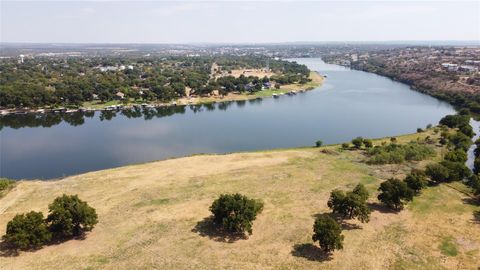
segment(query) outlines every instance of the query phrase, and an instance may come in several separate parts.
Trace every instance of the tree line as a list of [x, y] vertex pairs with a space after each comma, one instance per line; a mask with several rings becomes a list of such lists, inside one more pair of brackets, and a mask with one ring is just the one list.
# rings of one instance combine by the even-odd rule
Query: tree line
[[222, 95], [235, 91], [244, 92], [248, 91], [252, 92], [261, 90], [264, 83], [269, 82], [271, 78], [265, 77], [247, 76], [241, 75], [237, 78], [230, 76], [212, 77], [210, 73], [213, 63], [218, 63], [228, 75], [235, 68], [265, 68], [268, 62], [270, 70], [276, 74], [272, 79], [275, 84], [304, 83], [309, 81], [309, 70], [305, 65], [261, 56], [225, 56], [217, 57], [209, 56], [187, 57], [146, 57], [136, 58], [135, 57], [86, 57], [48, 58], [42, 57], [31, 59], [26, 59], [24, 63], [17, 63], [17, 59], [0, 59], [0, 107], [7, 108], [61, 106], [81, 106], [84, 102], [96, 100], [106, 102], [114, 99], [156, 101], [166, 102], [185, 96], [187, 87], [191, 90], [191, 94], [200, 95], [208, 95], [217, 89]]

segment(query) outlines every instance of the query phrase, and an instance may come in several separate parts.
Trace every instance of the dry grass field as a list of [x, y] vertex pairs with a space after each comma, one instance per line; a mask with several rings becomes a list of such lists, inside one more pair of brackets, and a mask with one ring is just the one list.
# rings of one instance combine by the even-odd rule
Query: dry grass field
[[[471, 203], [467, 188], [459, 183], [428, 188], [400, 213], [391, 212], [377, 204], [376, 190], [380, 182], [391, 176], [401, 177], [413, 167], [423, 167], [428, 161], [400, 165], [370, 166], [361, 161], [365, 158], [360, 151], [340, 150], [339, 145], [326, 147], [267, 151], [221, 155], [202, 155], [129, 166], [84, 174], [55, 181], [22, 181], [0, 200], [0, 232], [4, 234], [6, 224], [15, 214], [32, 210], [47, 212], [48, 204], [57, 196], [64, 194], [76, 194], [98, 210], [99, 224], [82, 240], [72, 240], [33, 251], [21, 252], [17, 257], [0, 253], [0, 269], [477, 269], [480, 265], [480, 223], [472, 215], [479, 207]], [[311, 241], [312, 227], [316, 215], [329, 211], [326, 204], [331, 190], [335, 188], [350, 189], [359, 182], [365, 184], [371, 193], [370, 200], [373, 210], [370, 223], [364, 224], [349, 220], [343, 232], [345, 236], [344, 249], [333, 253], [330, 257], [325, 257]], [[250, 197], [262, 199], [265, 203], [264, 210], [254, 222], [252, 235], [246, 239], [230, 239], [212, 230], [204, 220], [210, 216], [208, 207], [220, 193], [240, 192]], [[429, 135], [435, 137], [431, 131], [398, 137], [403, 142]], [[438, 147], [439, 156], [444, 150]]]

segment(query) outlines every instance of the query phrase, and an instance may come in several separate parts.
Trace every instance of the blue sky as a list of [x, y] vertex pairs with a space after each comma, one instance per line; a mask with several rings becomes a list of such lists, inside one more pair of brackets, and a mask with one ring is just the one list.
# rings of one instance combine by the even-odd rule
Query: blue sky
[[314, 41], [374, 41], [397, 40], [480, 40], [480, 1], [402, 1], [213, 1], [112, 1], [108, 0], [70, 1], [8, 1], [0, 0], [0, 42], [52, 42], [75, 43], [181, 43], [204, 42], [247, 43], [272, 42]]

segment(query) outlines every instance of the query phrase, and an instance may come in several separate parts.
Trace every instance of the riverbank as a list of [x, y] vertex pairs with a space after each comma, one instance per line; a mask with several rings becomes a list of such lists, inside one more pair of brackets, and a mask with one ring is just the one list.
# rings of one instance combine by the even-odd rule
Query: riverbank
[[[61, 194], [77, 194], [97, 210], [99, 222], [93, 231], [83, 240], [71, 240], [61, 244], [48, 246], [32, 252], [23, 252], [17, 257], [1, 257], [0, 269], [52, 269], [126, 269], [130, 268], [195, 269], [311, 269], [321, 267], [325, 269], [386, 269], [390, 268], [413, 269], [474, 269], [480, 259], [480, 235], [471, 213], [479, 207], [468, 204], [468, 190], [459, 183], [429, 187], [400, 213], [391, 212], [377, 205], [377, 189], [380, 182], [391, 177], [403, 177], [413, 168], [421, 168], [430, 161], [415, 162], [398, 165], [366, 165], [363, 151], [342, 150], [338, 144], [317, 148], [302, 148], [214, 155], [200, 155], [128, 166], [82, 174], [55, 181], [21, 181], [4, 197], [0, 199], [0, 232], [4, 233], [7, 222], [17, 213], [33, 210], [47, 212], [48, 203]], [[344, 249], [335, 252], [329, 260], [324, 260], [312, 244], [311, 237], [313, 220], [316, 215], [329, 211], [326, 205], [330, 191], [336, 188], [350, 189], [359, 182], [364, 184], [370, 192], [369, 202], [374, 206], [370, 222], [365, 224], [349, 221], [349, 229], [343, 231], [345, 238]], [[208, 207], [220, 193], [240, 192], [265, 201], [264, 210], [253, 224], [253, 234], [248, 239], [226, 242], [203, 226], [209, 214]], [[424, 132], [396, 137], [399, 144], [427, 138], [437, 140], [439, 135], [429, 129]], [[376, 146], [390, 140], [386, 138], [373, 141]], [[444, 148], [436, 145], [437, 160]]]
[[315, 89], [321, 86], [325, 78], [316, 71], [311, 71], [309, 77], [312, 81], [305, 84], [294, 84], [282, 85], [279, 90], [274, 88], [266, 89], [251, 94], [243, 93], [233, 94], [235, 93], [230, 93], [225, 96], [217, 95], [213, 95], [206, 97], [184, 97], [168, 103], [156, 102], [134, 101], [126, 102], [119, 100], [114, 100], [103, 103], [99, 101], [86, 102], [79, 108], [39, 108], [31, 109], [27, 108], [21, 109], [8, 109], [0, 110], [0, 115], [16, 114], [37, 113], [62, 112], [71, 113], [82, 111], [95, 111], [125, 109], [132, 108], [136, 106], [149, 107], [163, 107], [181, 105], [197, 105], [213, 103], [256, 99], [259, 98], [271, 97], [276, 95], [295, 94]]
[[321, 74], [316, 71], [311, 71], [309, 77], [312, 81], [305, 84], [293, 84], [283, 85], [278, 89], [273, 88], [261, 90], [261, 91], [250, 94], [235, 94], [231, 93], [225, 96], [196, 97], [190, 98], [182, 98], [177, 100], [176, 103], [178, 105], [188, 105], [205, 104], [219, 102], [223, 102], [245, 100], [249, 100], [259, 98], [272, 97], [276, 95], [280, 96], [281, 95], [291, 94], [295, 95], [295, 94], [312, 90], [320, 87], [325, 79]]

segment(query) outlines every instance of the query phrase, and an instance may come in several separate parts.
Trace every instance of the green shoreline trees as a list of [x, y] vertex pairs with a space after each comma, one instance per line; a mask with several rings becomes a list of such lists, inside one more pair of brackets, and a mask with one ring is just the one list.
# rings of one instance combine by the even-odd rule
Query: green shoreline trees
[[[242, 92], [254, 92], [259, 91], [266, 85], [273, 88], [273, 84], [308, 83], [310, 71], [305, 65], [283, 60], [278, 60], [263, 56], [249, 56], [221, 56], [213, 57], [209, 56], [187, 57], [177, 56], [165, 57], [142, 57], [132, 58], [98, 57], [54, 58], [41, 57], [30, 59], [20, 64], [14, 59], [0, 59], [0, 108], [63, 106], [80, 106], [85, 102], [97, 99], [102, 102], [118, 99], [168, 102], [176, 98], [185, 97], [188, 88], [192, 95], [208, 95], [217, 89], [221, 95], [235, 91]], [[269, 71], [276, 73], [270, 77], [245, 76], [241, 74], [238, 78], [228, 74], [234, 69], [258, 69], [265, 68], [266, 62], [269, 62]], [[221, 75], [211, 74], [215, 62]]]

